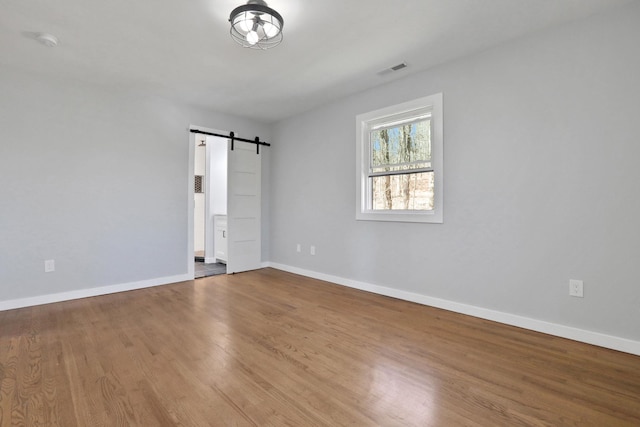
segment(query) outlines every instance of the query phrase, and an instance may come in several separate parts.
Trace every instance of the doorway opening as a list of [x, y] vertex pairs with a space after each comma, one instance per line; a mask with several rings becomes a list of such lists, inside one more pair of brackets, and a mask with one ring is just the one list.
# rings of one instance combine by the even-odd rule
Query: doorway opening
[[226, 238], [227, 170], [227, 140], [201, 134], [196, 134], [194, 144], [194, 159], [193, 178], [194, 182], [193, 225], [194, 278], [207, 277], [226, 273], [226, 246], [222, 240], [218, 238], [218, 229], [222, 223], [226, 226], [221, 235]]

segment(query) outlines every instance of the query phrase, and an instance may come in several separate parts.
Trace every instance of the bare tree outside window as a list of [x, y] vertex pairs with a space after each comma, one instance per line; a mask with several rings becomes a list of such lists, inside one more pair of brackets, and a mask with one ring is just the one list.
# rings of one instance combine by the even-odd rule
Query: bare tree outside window
[[425, 118], [408, 123], [404, 123], [394, 126], [381, 127], [370, 132], [370, 152], [371, 206], [373, 210], [432, 210], [434, 202], [434, 174], [431, 168], [431, 119]]

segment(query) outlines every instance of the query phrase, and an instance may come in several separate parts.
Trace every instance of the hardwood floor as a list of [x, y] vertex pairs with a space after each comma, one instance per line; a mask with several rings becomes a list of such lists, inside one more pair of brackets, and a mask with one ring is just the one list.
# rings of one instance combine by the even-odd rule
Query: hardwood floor
[[640, 357], [630, 355], [351, 289], [270, 269], [229, 276], [225, 275], [137, 291], [16, 310], [0, 312], [0, 426], [335, 426], [344, 425], [367, 426], [640, 426]]

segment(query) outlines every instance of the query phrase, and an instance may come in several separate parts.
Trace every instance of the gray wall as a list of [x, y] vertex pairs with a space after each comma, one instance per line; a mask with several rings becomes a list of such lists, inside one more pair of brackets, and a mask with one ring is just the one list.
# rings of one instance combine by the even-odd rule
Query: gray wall
[[[187, 274], [187, 222], [188, 126], [196, 125], [233, 131], [251, 138], [256, 135], [269, 141], [269, 127], [239, 118], [187, 107], [161, 99], [150, 98], [125, 89], [104, 88], [75, 81], [52, 81], [40, 76], [14, 72], [4, 68], [0, 81], [0, 302], [9, 300]], [[56, 259], [56, 272], [44, 274], [44, 259]], [[263, 192], [268, 200], [268, 174]]]
[[[480, 307], [640, 341], [640, 261], [640, 199], [637, 186], [640, 181], [640, 57], [638, 53], [640, 6], [636, 5], [524, 38], [485, 52], [374, 89], [275, 124], [271, 171], [271, 262]], [[355, 115], [437, 92], [444, 93], [445, 177], [444, 225], [355, 221]], [[569, 278], [585, 280], [585, 299], [568, 297]], [[310, 244], [316, 245], [317, 255], [309, 256]], [[303, 253], [296, 253], [296, 243], [303, 243]]]

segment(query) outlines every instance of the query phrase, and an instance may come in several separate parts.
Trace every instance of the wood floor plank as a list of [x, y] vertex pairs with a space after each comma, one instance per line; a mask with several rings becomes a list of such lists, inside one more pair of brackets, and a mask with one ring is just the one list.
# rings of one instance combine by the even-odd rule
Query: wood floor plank
[[271, 269], [261, 270], [43, 306], [0, 312], [0, 426], [288, 426], [640, 426], [640, 357], [347, 288]]

